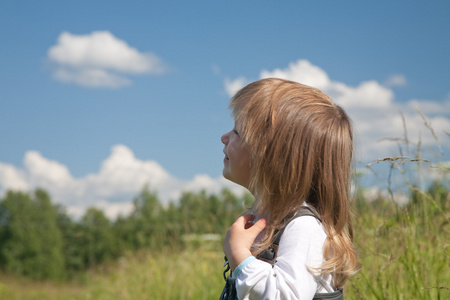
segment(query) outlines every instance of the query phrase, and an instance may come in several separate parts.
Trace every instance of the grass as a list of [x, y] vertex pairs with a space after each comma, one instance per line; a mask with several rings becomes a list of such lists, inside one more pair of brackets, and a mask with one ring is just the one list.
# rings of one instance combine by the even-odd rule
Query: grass
[[159, 253], [155, 255], [148, 253], [142, 253], [136, 256], [128, 256], [122, 260], [112, 272], [108, 272], [103, 276], [96, 277], [95, 282], [91, 287], [90, 292], [91, 299], [213, 299], [217, 298], [221, 289], [222, 281], [220, 270], [223, 258], [218, 248], [218, 242], [209, 245], [205, 245], [197, 249], [192, 249], [179, 252]]
[[[408, 208], [395, 205], [387, 201], [366, 203], [357, 214], [355, 220], [355, 242], [359, 250], [363, 269], [347, 283], [345, 290], [346, 299], [450, 299], [450, 245], [448, 220], [450, 200], [438, 202], [424, 195], [416, 205]], [[81, 274], [76, 280], [68, 283], [40, 282], [1, 275], [0, 280], [0, 299], [22, 300], [45, 299], [125, 300], [130, 299], [218, 299], [223, 285], [222, 271], [223, 257], [220, 241], [209, 241], [202, 244], [194, 244], [182, 250], [165, 249], [155, 253], [144, 252], [127, 254], [115, 263], [104, 266], [100, 269]]]
[[197, 248], [191, 247], [180, 252], [175, 252], [170, 249], [154, 254], [146, 252], [130, 254], [123, 257], [116, 263], [106, 266], [101, 269], [82, 274], [73, 282], [62, 284], [50, 282], [38, 282], [21, 278], [14, 278], [0, 275], [0, 299], [22, 300], [63, 299], [106, 300], [117, 299], [217, 299], [223, 285], [223, 280], [221, 272], [221, 267], [223, 263], [223, 254], [221, 254], [221, 246], [218, 241], [205, 244]]
[[351, 280], [347, 288], [347, 295], [349, 299], [450, 299], [450, 281], [449, 236], [448, 232], [442, 229], [442, 224], [445, 220], [444, 216], [435, 216], [426, 220], [419, 217], [423, 212], [409, 212], [405, 209], [397, 208], [399, 211], [390, 216], [376, 218], [368, 214], [362, 215], [357, 221], [356, 225], [360, 230], [360, 237], [356, 238], [356, 244], [361, 253], [363, 267], [362, 271]]

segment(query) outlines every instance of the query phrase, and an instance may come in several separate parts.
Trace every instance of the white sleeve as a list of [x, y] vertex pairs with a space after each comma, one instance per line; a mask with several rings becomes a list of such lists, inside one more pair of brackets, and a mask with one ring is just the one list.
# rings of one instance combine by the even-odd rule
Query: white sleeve
[[331, 276], [326, 274], [314, 274], [309, 271], [307, 267], [319, 267], [323, 262], [323, 245], [326, 239], [326, 235], [321, 224], [314, 217], [308, 216], [303, 216], [295, 219], [288, 224], [281, 238], [278, 251], [276, 264], [273, 267], [268, 263], [256, 259], [248, 261], [241, 269], [238, 265], [239, 272], [236, 275], [236, 286], [239, 299], [268, 299], [272, 300], [279, 299], [313, 299], [315, 292], [332, 292], [331, 284]]

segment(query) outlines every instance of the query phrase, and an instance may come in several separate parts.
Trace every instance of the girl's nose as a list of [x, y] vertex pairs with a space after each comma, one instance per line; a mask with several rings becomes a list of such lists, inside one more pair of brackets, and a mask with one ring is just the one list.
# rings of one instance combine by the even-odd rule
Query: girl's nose
[[229, 140], [228, 136], [229, 132], [224, 134], [223, 134], [221, 138], [221, 142], [226, 145], [228, 142], [228, 138]]

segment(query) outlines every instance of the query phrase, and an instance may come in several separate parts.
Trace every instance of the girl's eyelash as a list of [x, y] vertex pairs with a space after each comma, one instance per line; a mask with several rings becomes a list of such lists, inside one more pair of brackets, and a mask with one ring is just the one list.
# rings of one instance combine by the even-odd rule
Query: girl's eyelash
[[238, 135], [239, 135], [239, 134], [236, 129], [233, 129], [233, 132]]

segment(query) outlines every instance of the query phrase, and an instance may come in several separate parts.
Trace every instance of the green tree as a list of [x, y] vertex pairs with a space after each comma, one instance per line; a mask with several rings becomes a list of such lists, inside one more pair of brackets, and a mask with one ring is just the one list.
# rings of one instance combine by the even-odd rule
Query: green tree
[[1, 226], [0, 235], [0, 262], [1, 266], [6, 272], [10, 272], [38, 279], [50, 278], [53, 279], [59, 279], [64, 278], [65, 274], [64, 265], [64, 258], [62, 252], [62, 240], [61, 233], [57, 225], [57, 210], [51, 203], [49, 195], [43, 189], [37, 189], [32, 197], [27, 193], [9, 191], [3, 200], [0, 205], [0, 222]]
[[83, 217], [81, 223], [81, 239], [84, 245], [83, 252], [84, 261], [85, 265], [89, 267], [97, 265], [118, 256], [120, 252], [117, 246], [117, 241], [114, 235], [111, 221], [104, 215], [103, 211], [95, 208], [89, 208]]
[[85, 260], [85, 244], [84, 231], [82, 225], [78, 222], [76, 222], [69, 217], [61, 208], [58, 215], [57, 223], [62, 235], [63, 243], [63, 251], [65, 264], [65, 268], [69, 276], [73, 275], [76, 272], [81, 271], [87, 268]]
[[202, 191], [198, 193], [190, 192], [184, 192], [181, 196], [179, 200], [179, 205], [181, 216], [181, 220], [185, 234], [189, 234], [208, 233], [212, 232], [211, 216], [209, 212], [208, 199], [205, 191]]
[[48, 193], [42, 189], [37, 189], [34, 195], [34, 199], [36, 211], [37, 227], [37, 233], [40, 238], [40, 242], [41, 250], [39, 256], [41, 275], [44, 278], [63, 278], [65, 275], [64, 257], [62, 252], [63, 246], [63, 242], [61, 232], [57, 224], [58, 215], [58, 211], [56, 207], [52, 205], [50, 197]]
[[135, 197], [133, 201], [134, 205], [134, 210], [130, 216], [131, 227], [134, 231], [132, 238], [134, 239], [133, 242], [136, 248], [156, 246], [163, 237], [164, 229], [163, 208], [159, 200], [156, 192], [150, 191], [146, 185], [139, 195]]

